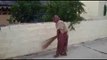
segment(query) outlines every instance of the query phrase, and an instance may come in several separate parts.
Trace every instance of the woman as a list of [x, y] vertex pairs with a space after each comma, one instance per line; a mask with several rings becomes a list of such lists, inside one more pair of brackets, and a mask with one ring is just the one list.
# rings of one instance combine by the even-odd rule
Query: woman
[[58, 39], [57, 48], [56, 55], [53, 57], [58, 57], [59, 55], [64, 56], [66, 56], [67, 55], [66, 50], [67, 50], [68, 38], [68, 30], [64, 22], [61, 20], [60, 19], [58, 15], [54, 15], [53, 20], [56, 24], [57, 34], [57, 41]]

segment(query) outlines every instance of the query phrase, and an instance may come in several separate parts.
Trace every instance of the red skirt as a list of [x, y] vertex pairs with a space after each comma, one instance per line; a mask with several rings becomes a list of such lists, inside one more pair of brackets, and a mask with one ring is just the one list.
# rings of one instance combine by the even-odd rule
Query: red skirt
[[57, 29], [57, 41], [58, 39], [57, 48], [56, 54], [61, 54], [59, 55], [66, 54], [68, 42], [68, 36], [67, 32], [66, 32], [62, 34], [59, 29], [58, 31]]

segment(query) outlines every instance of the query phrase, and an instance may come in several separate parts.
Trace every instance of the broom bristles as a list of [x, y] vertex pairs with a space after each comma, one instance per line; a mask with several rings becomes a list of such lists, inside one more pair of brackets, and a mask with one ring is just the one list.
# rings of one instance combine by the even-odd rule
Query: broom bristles
[[55, 40], [57, 36], [53, 36], [55, 37], [52, 37], [44, 41], [42, 48], [43, 49], [45, 49]]

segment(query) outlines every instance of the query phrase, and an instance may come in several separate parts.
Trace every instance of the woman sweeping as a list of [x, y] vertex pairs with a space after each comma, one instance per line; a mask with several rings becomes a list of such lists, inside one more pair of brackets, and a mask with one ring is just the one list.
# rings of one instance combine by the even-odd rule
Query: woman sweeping
[[59, 55], [64, 56], [68, 55], [67, 54], [66, 50], [67, 51], [68, 37], [68, 30], [65, 24], [61, 19], [60, 21], [60, 17], [58, 15], [54, 15], [53, 20], [56, 24], [57, 34], [57, 41], [58, 39], [57, 48], [56, 55], [53, 57], [58, 57]]
[[57, 46], [56, 55], [55, 53], [54, 57], [57, 57], [61, 55], [62, 56], [67, 56], [67, 52], [65, 51], [67, 51], [68, 37], [68, 30], [65, 24], [61, 19], [60, 21], [60, 17], [58, 15], [54, 15], [54, 17], [52, 18], [56, 25], [57, 33], [57, 35], [53, 37], [48, 39], [47, 41], [48, 41], [43, 47], [43, 48], [47, 48], [52, 42], [53, 41], [57, 38], [58, 41]]

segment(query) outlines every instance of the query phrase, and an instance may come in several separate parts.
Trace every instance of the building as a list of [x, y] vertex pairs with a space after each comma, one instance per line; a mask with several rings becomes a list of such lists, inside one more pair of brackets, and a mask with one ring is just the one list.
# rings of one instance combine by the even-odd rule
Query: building
[[0, 1], [0, 26], [3, 26], [9, 24], [7, 20], [8, 19], [10, 15], [8, 14], [10, 14], [10, 10], [11, 6], [12, 5], [16, 2], [14, 1]]
[[104, 15], [104, 9], [105, 11], [104, 6], [106, 6], [106, 10], [107, 8], [107, 1], [80, 1], [82, 2], [86, 5], [85, 6], [84, 8], [87, 13], [86, 14], [82, 14], [83, 17], [87, 19], [107, 19], [107, 10], [106, 11], [106, 15]]

